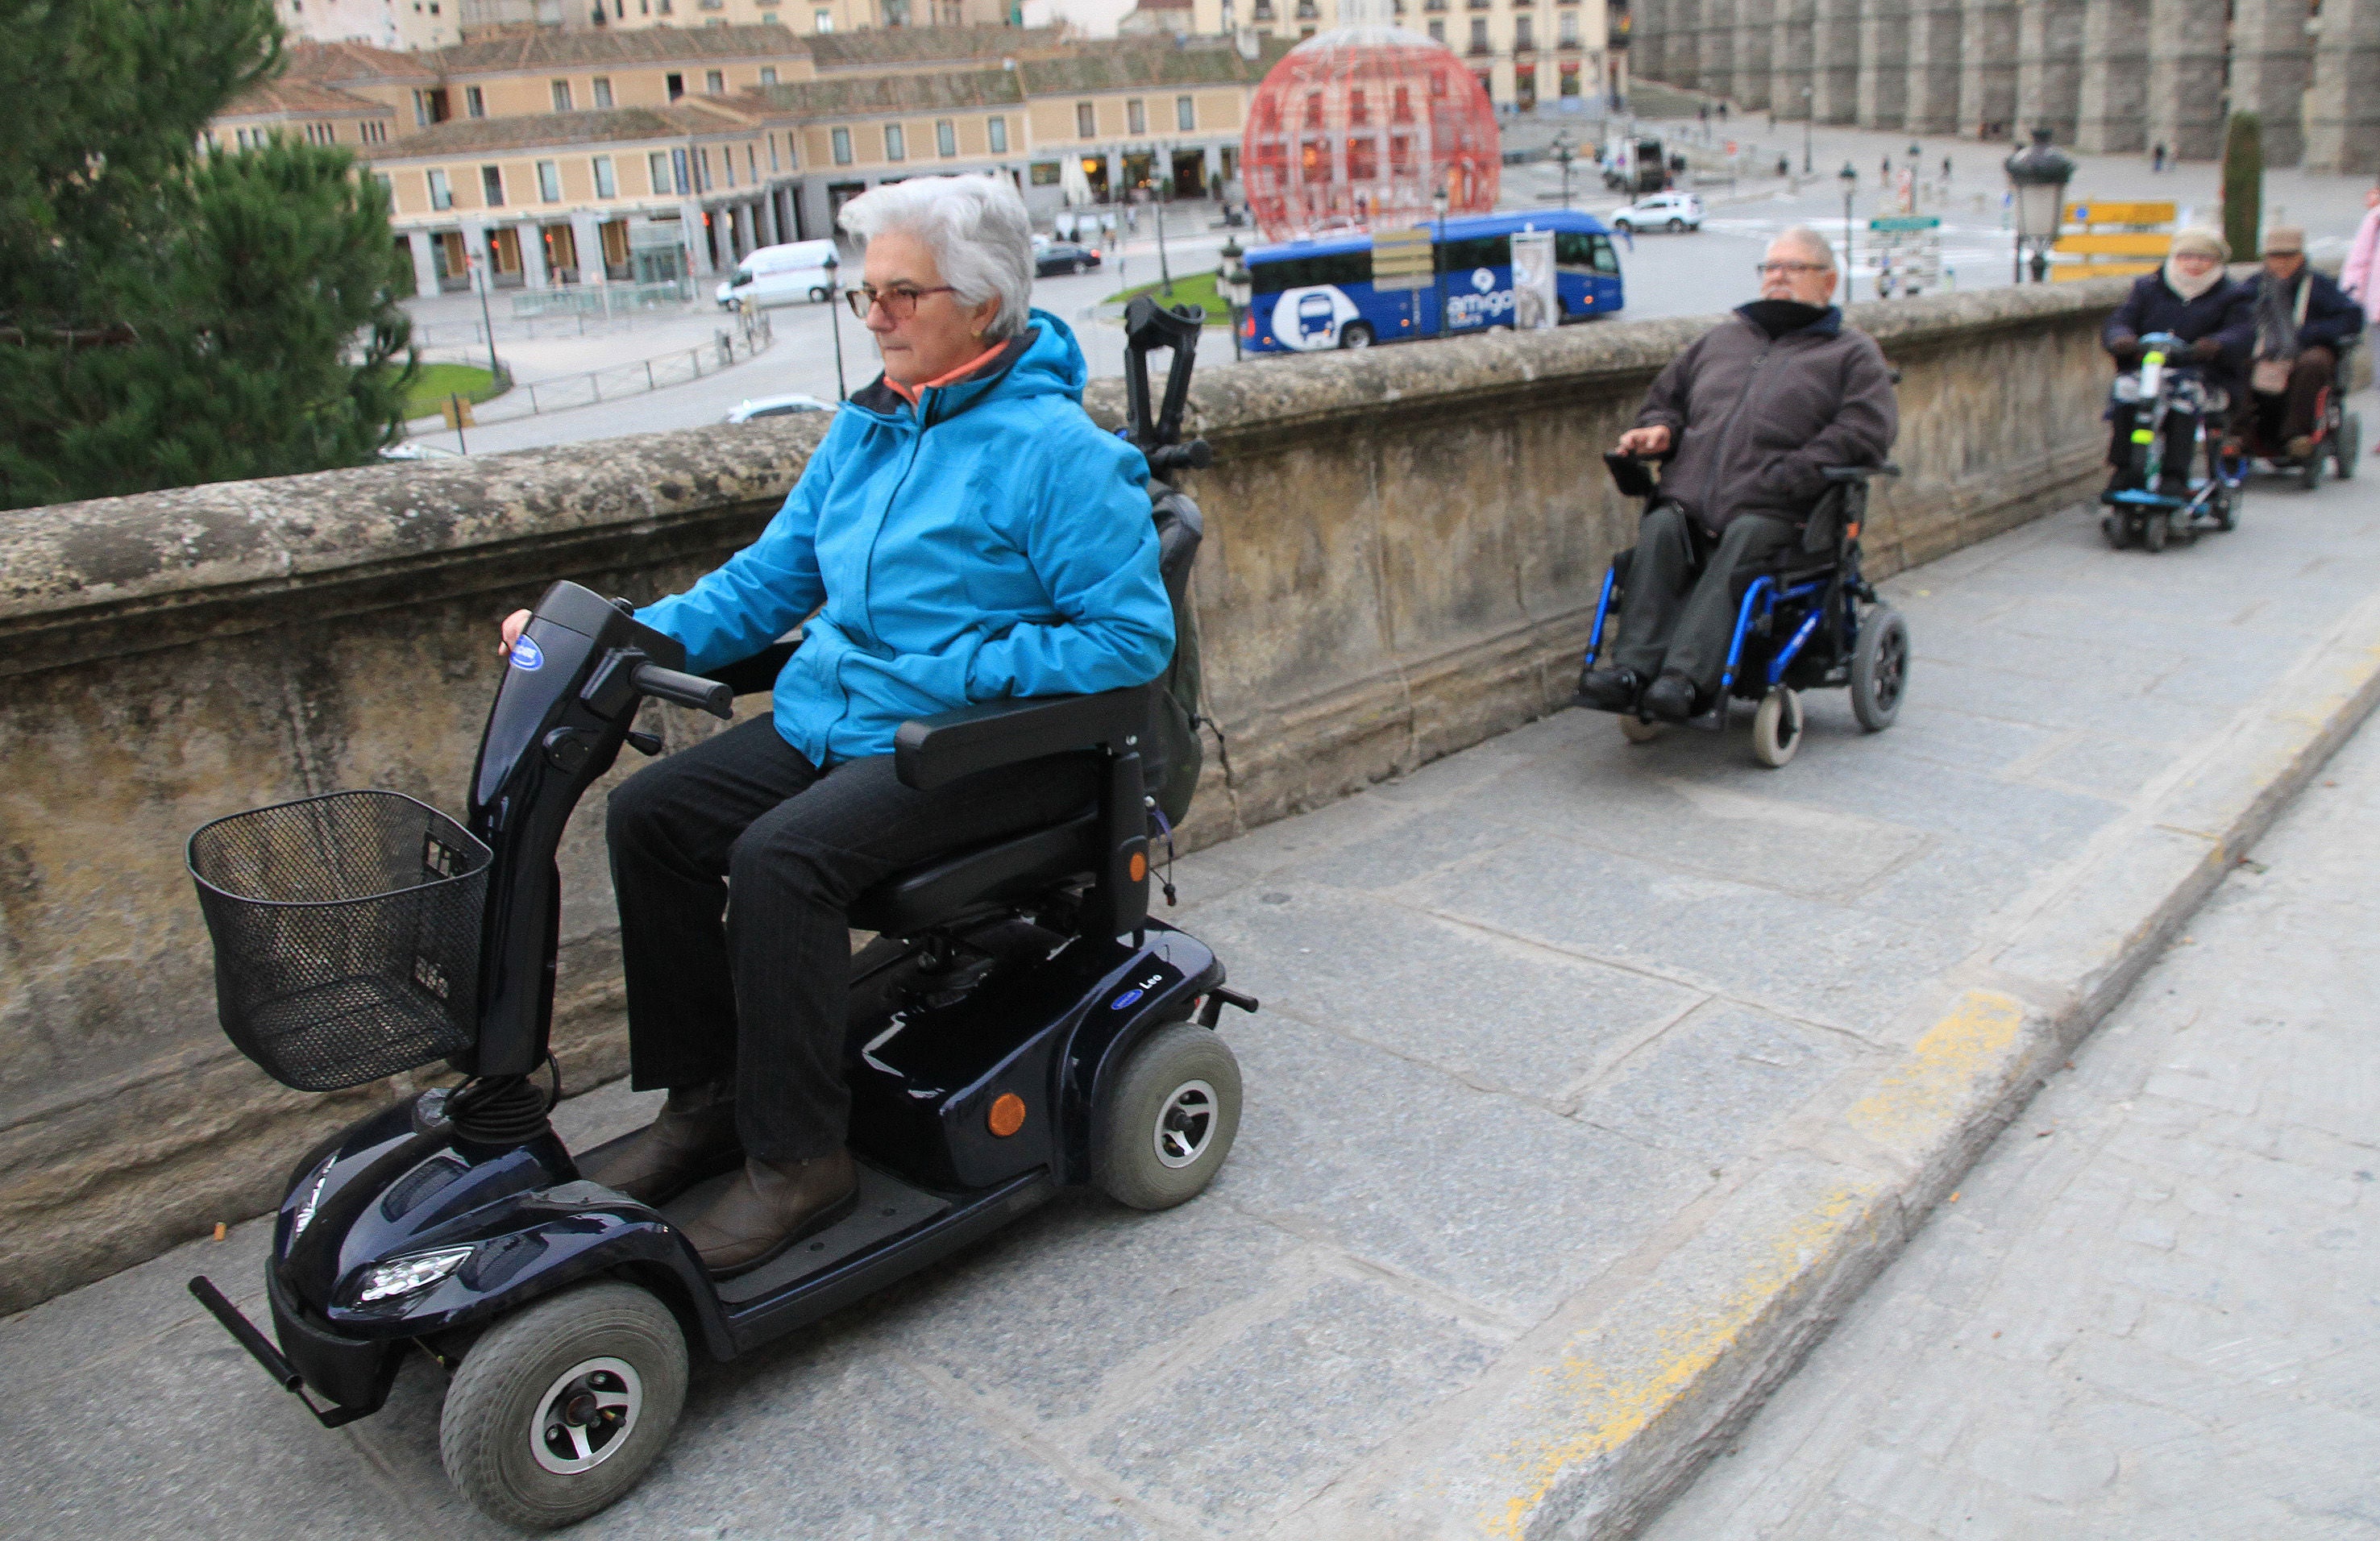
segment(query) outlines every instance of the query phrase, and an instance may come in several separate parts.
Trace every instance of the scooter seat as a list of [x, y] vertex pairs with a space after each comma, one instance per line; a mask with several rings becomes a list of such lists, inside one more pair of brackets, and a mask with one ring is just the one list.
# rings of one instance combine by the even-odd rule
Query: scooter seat
[[895, 875], [865, 891], [849, 910], [849, 922], [854, 928], [905, 938], [978, 911], [1013, 904], [1078, 878], [1087, 879], [1098, 869], [1098, 817], [1092, 810], [1073, 819], [981, 845]]

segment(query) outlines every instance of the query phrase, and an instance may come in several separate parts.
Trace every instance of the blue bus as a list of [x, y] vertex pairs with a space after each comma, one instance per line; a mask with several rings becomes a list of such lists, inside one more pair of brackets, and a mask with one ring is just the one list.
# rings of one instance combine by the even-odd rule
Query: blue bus
[[1510, 237], [1522, 231], [1552, 231], [1560, 322], [1570, 322], [1619, 312], [1624, 304], [1620, 263], [1607, 225], [1590, 214], [1560, 211], [1463, 216], [1427, 225], [1434, 248], [1435, 275], [1402, 280], [1406, 286], [1374, 286], [1372, 234], [1360, 232], [1255, 248], [1245, 258], [1252, 278], [1252, 303], [1242, 323], [1243, 346], [1256, 352], [1306, 352], [1483, 330], [1515, 323]]

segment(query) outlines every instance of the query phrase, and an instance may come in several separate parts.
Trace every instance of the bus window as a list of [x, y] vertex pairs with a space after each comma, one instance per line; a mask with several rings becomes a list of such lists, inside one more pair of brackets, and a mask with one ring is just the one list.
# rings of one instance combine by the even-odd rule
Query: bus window
[[1441, 248], [1444, 272], [1459, 272], [1484, 267], [1502, 267], [1510, 264], [1510, 240], [1507, 235], [1448, 241]]
[[1556, 244], [1557, 269], [1565, 272], [1619, 274], [1620, 270], [1617, 258], [1607, 237], [1581, 232], [1557, 232]]
[[1269, 261], [1252, 265], [1252, 287], [1254, 294], [1276, 294], [1291, 289], [1329, 285], [1339, 285], [1368, 284], [1371, 277], [1371, 260], [1368, 249], [1349, 252]]

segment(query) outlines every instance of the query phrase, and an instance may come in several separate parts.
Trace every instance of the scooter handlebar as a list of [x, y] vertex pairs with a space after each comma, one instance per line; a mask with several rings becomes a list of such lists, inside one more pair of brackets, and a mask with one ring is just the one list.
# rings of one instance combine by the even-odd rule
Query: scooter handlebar
[[644, 662], [637, 665], [632, 675], [634, 686], [640, 693], [706, 712], [723, 720], [732, 719], [734, 692], [728, 684]]

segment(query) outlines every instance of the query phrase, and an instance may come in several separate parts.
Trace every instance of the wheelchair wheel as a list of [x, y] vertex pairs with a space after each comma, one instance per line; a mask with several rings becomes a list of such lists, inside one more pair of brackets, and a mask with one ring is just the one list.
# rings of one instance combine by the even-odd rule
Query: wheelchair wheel
[[2145, 550], [2153, 553], [2161, 552], [2165, 549], [2169, 532], [2168, 516], [2164, 510], [2158, 509], [2143, 516], [2140, 531], [2142, 542]]
[[1621, 733], [1632, 744], [1651, 743], [1661, 736], [1666, 724], [1657, 722], [1646, 722], [1632, 714], [1624, 713], [1618, 718]]
[[2100, 525], [2103, 536], [2110, 548], [2119, 551], [2123, 550], [2129, 541], [2123, 516], [2113, 512], [2102, 515]]
[[2228, 480], [2218, 474], [2214, 490], [2207, 502], [2206, 512], [2216, 529], [2227, 531], [2236, 528], [2239, 490]]
[[2316, 446], [2314, 452], [2308, 455], [2297, 469], [2302, 488], [2310, 492], [2318, 487], [2321, 477], [2324, 446]]
[[1793, 757], [1803, 734], [1803, 713], [1798, 692], [1781, 686], [1772, 689], [1761, 701], [1754, 717], [1752, 740], [1755, 755], [1760, 763], [1770, 768], [1783, 767]]
[[1870, 612], [1859, 635], [1851, 669], [1851, 695], [1855, 716], [1864, 730], [1876, 733], [1893, 724], [1903, 696], [1909, 665], [1909, 642], [1906, 623], [1896, 610], [1879, 605]]
[[2359, 413], [2347, 412], [2342, 414], [2338, 428], [2331, 442], [2334, 456], [2334, 469], [2337, 479], [2352, 479], [2361, 448], [2361, 421]]

